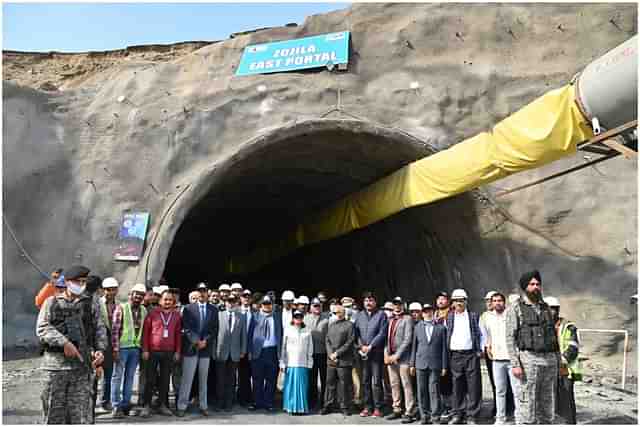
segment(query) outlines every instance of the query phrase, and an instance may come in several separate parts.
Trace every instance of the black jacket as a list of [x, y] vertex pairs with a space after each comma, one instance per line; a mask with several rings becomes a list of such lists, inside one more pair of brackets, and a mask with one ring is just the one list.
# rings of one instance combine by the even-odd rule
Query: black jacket
[[[336, 367], [349, 367], [353, 365], [355, 334], [355, 329], [352, 321], [346, 320], [337, 320], [334, 322], [329, 324], [325, 342], [326, 342], [326, 346], [327, 356], [335, 352], [337, 353], [338, 362]], [[327, 359], [328, 363], [333, 365], [332, 361]]]

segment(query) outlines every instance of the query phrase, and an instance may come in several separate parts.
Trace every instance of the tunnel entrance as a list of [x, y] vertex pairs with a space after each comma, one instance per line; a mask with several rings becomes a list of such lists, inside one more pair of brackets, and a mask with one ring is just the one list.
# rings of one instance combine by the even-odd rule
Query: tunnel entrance
[[374, 290], [381, 298], [419, 296], [428, 297], [436, 291], [456, 281], [456, 266], [451, 263], [458, 246], [451, 243], [458, 238], [459, 227], [468, 228], [473, 221], [473, 202], [470, 196], [464, 195], [439, 203], [407, 210], [367, 227], [344, 236], [305, 247], [256, 271], [243, 275], [233, 275], [226, 272], [224, 261], [230, 256], [243, 255], [283, 235], [309, 214], [317, 211], [419, 158], [432, 154], [434, 150], [419, 140], [403, 133], [356, 121], [323, 120], [283, 129], [256, 141], [224, 162], [224, 171], [218, 169], [216, 178], [209, 181], [189, 207], [183, 207], [183, 220], [175, 226], [175, 234], [167, 254], [162, 274], [171, 285], [182, 290], [182, 300], [201, 280], [215, 287], [224, 282], [238, 281], [253, 291], [275, 290], [279, 296], [283, 289], [292, 289], [297, 294], [315, 295], [319, 290], [326, 290], [330, 296], [358, 295], [365, 290]]

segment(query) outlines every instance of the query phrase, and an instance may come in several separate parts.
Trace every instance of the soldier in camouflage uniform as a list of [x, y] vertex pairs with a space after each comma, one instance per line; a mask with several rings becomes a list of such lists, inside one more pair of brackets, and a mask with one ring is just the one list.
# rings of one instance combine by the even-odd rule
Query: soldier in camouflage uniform
[[[91, 368], [100, 365], [104, 357], [103, 351], [106, 347], [106, 331], [99, 314], [99, 306], [92, 307], [92, 315], [93, 336], [89, 337], [84, 323], [85, 317], [84, 303], [82, 298], [89, 269], [83, 266], [74, 266], [66, 271], [65, 279], [66, 289], [63, 294], [50, 297], [44, 303], [38, 317], [36, 329], [36, 334], [42, 343], [45, 349], [41, 368], [45, 375], [45, 385], [41, 396], [43, 407], [43, 423], [48, 424], [86, 424], [91, 422], [90, 405], [90, 397], [91, 393], [89, 381]], [[93, 354], [90, 345], [91, 337], [95, 348]]]
[[516, 397], [519, 401], [516, 412], [516, 424], [552, 424], [554, 417], [554, 410], [559, 361], [558, 356], [559, 347], [555, 331], [555, 323], [549, 306], [543, 301], [541, 289], [541, 277], [539, 272], [535, 270], [521, 275], [520, 286], [524, 292], [520, 300], [510, 305], [506, 315], [506, 329], [507, 347], [511, 362], [512, 372], [519, 384], [519, 393]]

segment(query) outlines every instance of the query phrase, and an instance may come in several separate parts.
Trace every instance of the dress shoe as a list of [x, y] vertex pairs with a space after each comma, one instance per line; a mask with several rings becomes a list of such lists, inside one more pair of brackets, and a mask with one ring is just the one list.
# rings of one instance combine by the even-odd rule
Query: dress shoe
[[401, 423], [404, 424], [408, 424], [412, 423], [417, 420], [416, 419], [414, 416], [410, 415], [405, 415], [402, 420]]
[[247, 409], [250, 411], [255, 411], [259, 408], [254, 404], [250, 404]]
[[265, 408], [265, 410], [267, 413], [275, 413], [276, 411], [274, 407], [269, 407]]
[[158, 410], [158, 413], [162, 415], [169, 416], [173, 416], [173, 412], [166, 406], [162, 405]]
[[462, 416], [456, 415], [450, 419], [448, 423], [449, 425], [462, 424], [463, 422]]
[[146, 407], [143, 407], [140, 413], [140, 416], [143, 418], [149, 418], [151, 415], [151, 410], [149, 406], [144, 406]]
[[203, 416], [208, 417], [210, 415], [208, 409], [201, 409], [200, 412]]
[[420, 422], [422, 425], [426, 425], [431, 424], [431, 419], [428, 417], [422, 417]]
[[393, 412], [392, 414], [384, 418], [387, 420], [394, 420], [399, 419], [402, 417], [401, 413], [397, 412]]
[[327, 407], [323, 407], [320, 411], [320, 415], [326, 415], [331, 413], [331, 409]]
[[125, 417], [123, 410], [120, 408], [114, 408], [112, 412], [112, 418], [117, 419], [121, 419]]
[[176, 410], [175, 415], [178, 417], [184, 417], [185, 415], [185, 411], [183, 410]]

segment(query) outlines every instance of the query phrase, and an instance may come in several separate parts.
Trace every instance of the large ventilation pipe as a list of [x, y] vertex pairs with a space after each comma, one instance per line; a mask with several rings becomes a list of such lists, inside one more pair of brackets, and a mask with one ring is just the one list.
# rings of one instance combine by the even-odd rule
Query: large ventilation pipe
[[582, 72], [578, 74], [575, 82], [576, 90], [576, 102], [584, 116], [591, 122], [595, 134], [599, 134], [601, 130], [609, 130], [629, 122], [637, 118], [638, 62], [638, 36], [636, 35], [589, 64]]
[[251, 271], [306, 245], [340, 236], [367, 226], [408, 208], [431, 203], [474, 189], [512, 174], [536, 168], [575, 153], [579, 144], [600, 132], [601, 128], [611, 129], [634, 120], [637, 115], [637, 35], [588, 65], [569, 85], [548, 92], [495, 125], [490, 132], [484, 132], [437, 153], [409, 164], [397, 171], [338, 201], [326, 209], [311, 215], [285, 236], [243, 256], [231, 257], [226, 264], [229, 272]]

